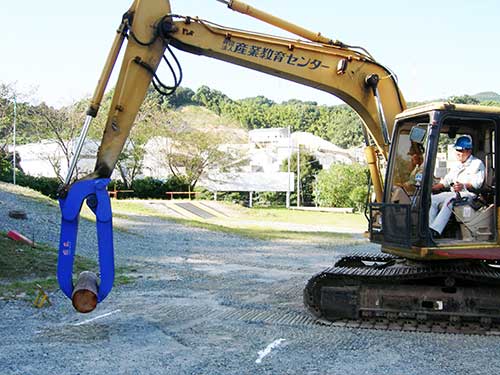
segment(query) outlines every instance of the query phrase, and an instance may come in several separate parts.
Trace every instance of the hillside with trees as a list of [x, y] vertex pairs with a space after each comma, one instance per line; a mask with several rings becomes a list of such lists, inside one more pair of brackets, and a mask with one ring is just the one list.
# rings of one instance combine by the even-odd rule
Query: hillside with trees
[[[172, 96], [162, 96], [150, 89], [137, 117], [136, 126], [143, 124], [145, 128], [151, 127], [152, 133], [146, 136], [150, 137], [161, 124], [169, 123], [181, 107], [191, 106], [194, 114], [189, 119], [190, 124], [197, 117], [195, 107], [204, 107], [214, 113], [218, 118], [220, 123], [237, 124], [244, 130], [279, 127], [290, 127], [292, 132], [299, 131], [309, 132], [344, 148], [359, 146], [363, 143], [361, 120], [348, 105], [320, 105], [313, 101], [302, 101], [294, 99], [277, 103], [263, 96], [233, 100], [223, 93], [206, 86], [202, 86], [195, 91], [189, 88], [180, 87]], [[11, 142], [13, 115], [13, 98], [17, 97], [17, 142], [21, 144], [56, 138], [67, 139], [74, 136], [81, 125], [88, 100], [83, 99], [70, 106], [57, 109], [43, 104], [31, 105], [22, 93], [18, 92], [10, 85], [0, 83], [0, 148]], [[458, 103], [490, 105], [500, 106], [500, 95], [494, 92], [485, 92], [472, 95], [455, 96], [445, 99]], [[91, 138], [100, 139], [112, 91], [106, 95], [99, 114], [92, 128]], [[412, 102], [409, 106], [415, 106], [422, 103]]]
[[[311, 101], [290, 100], [278, 103], [262, 96], [233, 100], [223, 93], [203, 85], [196, 90], [181, 87], [172, 95], [164, 97], [150, 88], [138, 114], [125, 148], [117, 163], [117, 169], [122, 176], [120, 184], [124, 188], [130, 188], [141, 171], [146, 142], [159, 135], [171, 139], [169, 150], [160, 152], [167, 160], [168, 165], [178, 184], [193, 189], [204, 170], [215, 167], [221, 169], [235, 165], [243, 159], [219, 151], [221, 144], [245, 143], [246, 130], [279, 127], [289, 127], [292, 132], [300, 131], [311, 133], [344, 148], [356, 147], [364, 144], [361, 121], [354, 111], [346, 105], [327, 106]], [[32, 104], [27, 94], [16, 91], [12, 85], [0, 83], [0, 159], [3, 173], [9, 178], [5, 168], [12, 163], [12, 155], [8, 154], [7, 147], [12, 141], [15, 97], [16, 123], [16, 144], [24, 144], [48, 140], [55, 141], [65, 156], [65, 163], [69, 163], [71, 156], [70, 140], [78, 135], [82, 125], [89, 99], [83, 99], [63, 108], [54, 108], [45, 104]], [[455, 96], [445, 99], [457, 103], [491, 105], [500, 106], [500, 95], [494, 92], [485, 92], [474, 95]], [[101, 138], [113, 91], [112, 89], [104, 98], [99, 114], [93, 123], [88, 138], [98, 144]], [[313, 188], [304, 171], [304, 197], [313, 198]], [[350, 199], [357, 205], [364, 200], [365, 190], [357, 192]], [[327, 204], [335, 203], [335, 192], [331, 190]], [[324, 171], [320, 181], [328, 181], [328, 171]], [[54, 169], [62, 181], [63, 176], [57, 173], [61, 166], [54, 164]], [[87, 171], [77, 171], [76, 178]], [[18, 167], [23, 161], [16, 158]], [[423, 103], [409, 103], [413, 106]], [[351, 171], [344, 172], [347, 177]]]
[[499, 94], [495, 92], [488, 91], [490, 92], [483, 92], [472, 95], [472, 96], [480, 102], [495, 102], [500, 103], [500, 94]]
[[[221, 117], [237, 121], [246, 130], [279, 127], [290, 127], [292, 132], [299, 131], [309, 132], [333, 143], [343, 148], [357, 147], [363, 145], [362, 123], [356, 113], [348, 106], [344, 104], [332, 106], [320, 105], [313, 101], [302, 101], [294, 99], [278, 103], [262, 96], [233, 100], [223, 93], [203, 85], [195, 92], [187, 88], [183, 88], [170, 97], [156, 99], [168, 108], [175, 109], [187, 105], [195, 105], [205, 107]], [[456, 103], [490, 105], [489, 106], [500, 106], [500, 95], [493, 92], [485, 92], [472, 95], [453, 96], [448, 98], [428, 101], [448, 100]], [[409, 107], [417, 106], [424, 103], [418, 102], [410, 102]], [[155, 93], [150, 93], [154, 97], [158, 95]]]

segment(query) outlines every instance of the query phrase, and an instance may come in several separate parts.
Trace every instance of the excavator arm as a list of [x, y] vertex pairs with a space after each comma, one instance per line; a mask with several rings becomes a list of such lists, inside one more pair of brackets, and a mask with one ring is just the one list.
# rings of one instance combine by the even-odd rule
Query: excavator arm
[[[367, 149], [367, 157], [375, 193], [378, 201], [382, 200], [382, 187], [377, 154], [386, 159], [395, 116], [406, 108], [406, 104], [392, 72], [377, 62], [362, 48], [351, 47], [300, 27], [235, 0], [218, 0], [234, 10], [251, 16], [297, 35], [302, 39], [284, 38], [224, 27], [202, 19], [172, 14], [168, 0], [135, 0], [131, 7], [124, 15], [89, 107], [85, 124], [60, 200], [63, 216], [58, 267], [58, 276], [61, 287], [67, 296], [73, 299], [74, 306], [80, 311], [78, 300], [79, 282], [73, 288], [72, 277], [72, 262], [75, 251], [76, 232], [79, 209], [85, 199], [97, 215], [98, 230], [108, 233], [99, 241], [99, 255], [101, 263], [112, 264], [111, 214], [104, 190], [127, 139], [139, 109], [166, 49], [169, 45], [186, 52], [210, 57], [235, 64], [328, 92], [342, 99], [356, 111], [364, 123]], [[92, 118], [96, 116], [107, 84], [125, 38], [128, 41], [98, 154], [94, 172], [81, 180], [70, 184], [76, 160]], [[101, 265], [101, 289], [104, 280], [107, 286], [104, 292], [96, 286], [84, 290], [93, 289], [97, 299], [92, 302], [93, 307], [104, 298], [111, 288], [109, 279], [113, 273]]]
[[107, 119], [103, 136], [99, 149], [94, 173], [86, 178], [101, 178], [110, 177], [120, 154], [128, 137], [136, 116], [143, 101], [152, 79], [152, 72], [156, 71], [166, 48], [166, 41], [158, 35], [158, 25], [164, 22], [170, 13], [170, 7], [167, 1], [157, 1], [135, 0], [131, 8], [124, 15], [104, 69], [91, 102], [88, 114], [95, 116], [99, 107], [114, 64], [117, 59], [122, 42], [125, 37], [128, 41], [126, 48]]
[[374, 76], [378, 77], [378, 92], [386, 121], [388, 134], [392, 133], [392, 126], [395, 116], [407, 107], [391, 72], [367, 55], [339, 44], [324, 44], [319, 42], [287, 39], [217, 26], [200, 18], [174, 17], [178, 20], [167, 26], [171, 28], [166, 35], [170, 44], [184, 51], [225, 61], [331, 93], [349, 104], [361, 117], [371, 138], [384, 155], [389, 140], [384, 131], [370, 85]]

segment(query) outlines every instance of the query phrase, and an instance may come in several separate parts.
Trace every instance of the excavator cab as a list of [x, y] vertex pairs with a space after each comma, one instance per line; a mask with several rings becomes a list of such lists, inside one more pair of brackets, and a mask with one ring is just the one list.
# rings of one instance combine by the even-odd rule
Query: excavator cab
[[[370, 236], [372, 241], [382, 244], [382, 250], [395, 255], [418, 259], [462, 258], [469, 259], [500, 259], [500, 250], [498, 250], [497, 215], [498, 198], [496, 188], [497, 184], [495, 176], [497, 129], [500, 124], [500, 108], [444, 103], [435, 103], [407, 110], [396, 117], [389, 159], [386, 169], [383, 203], [370, 204]], [[473, 146], [472, 154], [483, 161], [485, 168], [485, 177], [481, 188], [473, 190], [474, 196], [468, 198], [457, 196], [453, 202], [452, 215], [439, 239], [433, 238], [429, 228], [429, 214], [433, 186], [458, 162], [455, 157], [453, 146], [457, 138], [464, 135], [471, 138]]]
[[[495, 170], [497, 163], [496, 145], [500, 123], [500, 108], [443, 103], [434, 103], [403, 111], [395, 120], [384, 183], [385, 187], [382, 202], [370, 204], [370, 236], [372, 241], [380, 243], [383, 254], [359, 253], [342, 257], [331, 267], [313, 276], [304, 288], [304, 302], [310, 312], [319, 318], [342, 324], [358, 323], [384, 327], [425, 331], [485, 333], [500, 329], [500, 301], [498, 297], [500, 288], [500, 253], [498, 229], [498, 208], [499, 200]], [[432, 236], [429, 226], [429, 215], [434, 185], [444, 176], [455, 161], [455, 140], [462, 136], [468, 136], [472, 141], [472, 154], [485, 164], [485, 178], [481, 187], [471, 195], [473, 199], [454, 198], [452, 204], [452, 213], [439, 240]]]

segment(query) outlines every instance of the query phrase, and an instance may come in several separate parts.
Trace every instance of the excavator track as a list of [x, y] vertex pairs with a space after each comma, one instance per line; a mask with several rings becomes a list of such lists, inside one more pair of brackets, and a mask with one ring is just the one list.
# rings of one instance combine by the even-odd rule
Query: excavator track
[[432, 332], [477, 334], [500, 335], [500, 269], [485, 262], [416, 262], [386, 254], [366, 254], [360, 253], [341, 258], [333, 267], [328, 268], [312, 277], [308, 282], [304, 290], [304, 303], [311, 313], [319, 320], [329, 325], [362, 328]]

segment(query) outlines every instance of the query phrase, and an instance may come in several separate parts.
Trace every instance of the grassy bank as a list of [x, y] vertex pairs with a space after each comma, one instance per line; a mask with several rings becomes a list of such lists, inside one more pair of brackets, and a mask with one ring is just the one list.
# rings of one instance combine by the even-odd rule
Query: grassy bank
[[283, 222], [295, 224], [320, 225], [359, 228], [363, 231], [366, 227], [366, 220], [363, 214], [357, 213], [342, 213], [315, 211], [305, 211], [296, 209], [276, 208], [247, 208], [239, 206], [235, 206], [234, 211], [238, 213], [238, 217], [253, 220], [271, 222]]
[[308, 225], [312, 227], [327, 226], [333, 228], [338, 227], [338, 232], [342, 232], [342, 228], [354, 228], [361, 232], [366, 228], [366, 218], [361, 214], [352, 214], [325, 212], [315, 212], [295, 210], [289, 210], [285, 208], [246, 208], [228, 204], [227, 209], [231, 211], [229, 217], [220, 217], [212, 219], [187, 219], [175, 217], [159, 211], [144, 201], [136, 200], [112, 200], [113, 216], [127, 218], [129, 214], [143, 215], [159, 217], [185, 225], [210, 230], [239, 235], [251, 238], [267, 240], [278, 239], [325, 242], [331, 241], [348, 240], [352, 241], [353, 235], [346, 233], [337, 233], [330, 231], [325, 231], [282, 229], [288, 224]]

